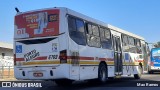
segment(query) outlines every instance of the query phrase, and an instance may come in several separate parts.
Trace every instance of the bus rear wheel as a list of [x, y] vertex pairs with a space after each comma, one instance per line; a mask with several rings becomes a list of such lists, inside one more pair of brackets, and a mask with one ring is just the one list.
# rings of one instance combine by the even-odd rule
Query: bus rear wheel
[[148, 68], [148, 74], [153, 74], [153, 70], [152, 72], [149, 66]]
[[73, 81], [68, 79], [58, 79], [60, 80], [55, 80], [55, 83], [59, 86], [67, 86], [71, 85]]
[[143, 71], [142, 66], [140, 64], [138, 67], [138, 74], [134, 74], [134, 78], [136, 79], [140, 79], [142, 75]]
[[102, 62], [99, 66], [98, 73], [98, 79], [100, 83], [105, 83], [107, 81], [108, 73], [107, 66], [103, 63]]

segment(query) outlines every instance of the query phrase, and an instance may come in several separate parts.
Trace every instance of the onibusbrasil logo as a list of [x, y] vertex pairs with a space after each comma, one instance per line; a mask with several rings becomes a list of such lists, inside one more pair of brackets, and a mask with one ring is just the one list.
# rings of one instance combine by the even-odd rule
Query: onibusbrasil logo
[[6, 81], [1, 83], [3, 84], [0, 86], [5, 87], [37, 87], [41, 88], [42, 86], [42, 82], [12, 82]]

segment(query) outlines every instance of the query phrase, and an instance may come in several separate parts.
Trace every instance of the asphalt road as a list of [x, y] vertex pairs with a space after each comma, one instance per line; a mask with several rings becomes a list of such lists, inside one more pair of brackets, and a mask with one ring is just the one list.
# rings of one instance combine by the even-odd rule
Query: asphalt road
[[[156, 73], [154, 74], [143, 74], [142, 78], [138, 80], [136, 78], [135, 80], [133, 76], [119, 78], [119, 79], [110, 80], [105, 83], [106, 84], [101, 84], [94, 82], [90, 82], [84, 81], [74, 82], [73, 85], [66, 87], [60, 87], [56, 85], [53, 81], [47, 81], [43, 84], [42, 88], [16, 88], [18, 87], [11, 88], [5, 87], [7, 88], [0, 88], [0, 90], [108, 90], [106, 89], [111, 90], [122, 90], [126, 89], [133, 90], [139, 90], [143, 89], [148, 90], [156, 89], [160, 89], [160, 73]], [[142, 85], [145, 84], [145, 86], [147, 82], [148, 83], [156, 86], [149, 87], [151, 86], [147, 87]], [[159, 83], [157, 82], [149, 82], [152, 81], [159, 81]], [[136, 85], [141, 85], [141, 87], [139, 86]], [[157, 88], [156, 85], [159, 85]]]

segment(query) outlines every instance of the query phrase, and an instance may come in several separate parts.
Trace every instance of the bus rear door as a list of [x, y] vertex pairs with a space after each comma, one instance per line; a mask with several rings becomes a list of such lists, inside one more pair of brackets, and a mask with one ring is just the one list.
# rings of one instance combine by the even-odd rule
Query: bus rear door
[[122, 50], [121, 46], [120, 37], [116, 36], [113, 36], [114, 48], [114, 55], [115, 69], [115, 75], [121, 75], [122, 73], [123, 66], [122, 63]]

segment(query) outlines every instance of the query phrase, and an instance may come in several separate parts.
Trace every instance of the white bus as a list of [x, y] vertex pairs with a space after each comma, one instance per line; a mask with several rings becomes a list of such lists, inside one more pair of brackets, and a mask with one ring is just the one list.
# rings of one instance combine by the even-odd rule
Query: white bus
[[20, 12], [15, 16], [14, 43], [14, 70], [16, 79], [33, 80], [53, 80], [59, 85], [65, 85], [70, 84], [74, 81], [80, 80], [84, 80], [97, 79], [101, 82], [105, 82], [108, 78], [112, 78], [127, 75], [134, 75], [135, 79], [139, 79], [144, 69], [145, 64], [144, 63], [147, 59], [145, 58], [147, 54], [147, 44], [144, 39], [144, 38], [129, 32], [123, 30], [108, 24], [102, 22], [79, 13], [74, 11], [67, 8], [62, 7], [58, 8], [57, 7], [40, 10], [31, 11], [25, 12]]

